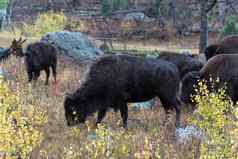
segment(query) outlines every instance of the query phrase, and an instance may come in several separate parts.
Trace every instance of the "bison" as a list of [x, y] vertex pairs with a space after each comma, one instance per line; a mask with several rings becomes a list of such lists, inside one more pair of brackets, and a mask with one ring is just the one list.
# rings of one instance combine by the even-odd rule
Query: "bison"
[[207, 60], [216, 55], [221, 54], [237, 54], [238, 52], [238, 36], [232, 35], [234, 36], [229, 36], [224, 39], [221, 41], [215, 44], [209, 45], [205, 50], [205, 56]]
[[112, 55], [102, 57], [92, 64], [85, 81], [77, 91], [71, 94], [66, 95], [64, 102], [65, 116], [69, 126], [79, 123], [85, 122], [86, 117], [98, 111], [97, 122], [95, 123], [100, 123], [104, 117], [109, 108], [113, 108], [115, 111], [120, 110], [121, 115], [123, 122], [123, 127], [127, 128], [128, 109], [127, 104], [129, 102], [138, 102], [147, 101], [157, 96], [159, 97], [167, 113], [169, 109], [176, 109], [176, 126], [179, 126], [180, 106], [180, 101], [177, 95], [179, 86], [179, 71], [175, 65], [166, 61], [153, 59], [149, 59], [126, 55]]
[[194, 57], [194, 55], [184, 54], [177, 53], [175, 52], [164, 51], [160, 52], [158, 59], [160, 59], [168, 61], [173, 63], [178, 67], [180, 74], [180, 76], [181, 80], [183, 76], [187, 73], [193, 71], [198, 71], [202, 68], [204, 64], [199, 60]]
[[[215, 89], [222, 88], [226, 82], [227, 89], [227, 93], [230, 97], [233, 102], [236, 102], [238, 99], [238, 91], [237, 93], [238, 87], [238, 55], [234, 54], [221, 54], [209, 59], [205, 66], [198, 72], [191, 72], [185, 75], [182, 81], [182, 91], [181, 98], [183, 102], [188, 103], [192, 103], [191, 98], [190, 98], [192, 94], [195, 94], [194, 85], [197, 85], [199, 79], [200, 80], [204, 80], [208, 82], [210, 78], [215, 79], [219, 78], [219, 82], [217, 86], [215, 86]], [[210, 83], [208, 83], [208, 88], [212, 88]]]
[[22, 46], [23, 42], [21, 37], [19, 41], [14, 40], [12, 44], [12, 48], [11, 50], [12, 54], [13, 54], [20, 57], [25, 57], [26, 71], [27, 69], [28, 79], [29, 83], [33, 80], [35, 81], [39, 78], [41, 69], [42, 70], [44, 70], [46, 74], [46, 78], [45, 83], [47, 86], [48, 84], [50, 73], [50, 67], [52, 70], [53, 74], [55, 82], [56, 82], [56, 77], [57, 57], [57, 52], [55, 48], [55, 47], [50, 44], [42, 42], [35, 42], [28, 45], [24, 54]]

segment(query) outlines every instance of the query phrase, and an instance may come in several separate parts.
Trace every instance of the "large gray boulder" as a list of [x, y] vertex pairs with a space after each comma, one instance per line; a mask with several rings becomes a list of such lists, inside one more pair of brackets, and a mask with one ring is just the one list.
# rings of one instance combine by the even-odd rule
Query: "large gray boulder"
[[89, 37], [79, 32], [61, 31], [59, 32], [52, 32], [48, 33], [41, 38], [41, 41], [44, 42], [50, 43], [54, 45], [60, 54], [69, 56], [78, 61], [83, 63], [86, 61], [88, 61], [93, 60], [102, 55], [103, 55], [103, 52], [99, 49], [98, 49], [96, 45], [93, 41], [89, 39]]

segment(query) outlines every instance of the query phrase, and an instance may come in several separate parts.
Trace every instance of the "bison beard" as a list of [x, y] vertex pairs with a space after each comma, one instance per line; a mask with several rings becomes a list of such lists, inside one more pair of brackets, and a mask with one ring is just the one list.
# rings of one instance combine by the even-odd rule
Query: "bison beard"
[[109, 108], [113, 108], [115, 111], [120, 110], [121, 115], [123, 122], [123, 127], [127, 128], [128, 109], [127, 104], [129, 102], [140, 102], [149, 100], [157, 96], [159, 97], [167, 113], [169, 109], [176, 109], [176, 126], [179, 126], [180, 110], [180, 101], [177, 96], [179, 85], [179, 72], [176, 66], [172, 63], [161, 60], [151, 59], [147, 59], [125, 55], [116, 55], [112, 56], [107, 56], [103, 57], [94, 63], [91, 67], [86, 80], [78, 90], [72, 94], [66, 96], [64, 101], [65, 115], [68, 126], [86, 121], [86, 117], [98, 111], [97, 123], [101, 122]]

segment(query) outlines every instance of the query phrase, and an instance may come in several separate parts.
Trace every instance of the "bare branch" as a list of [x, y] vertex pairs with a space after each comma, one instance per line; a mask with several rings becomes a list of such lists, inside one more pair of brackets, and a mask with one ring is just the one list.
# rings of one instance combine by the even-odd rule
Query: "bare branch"
[[214, 2], [209, 6], [210, 7], [206, 9], [206, 11], [207, 13], [212, 10], [213, 7], [217, 4], [217, 0], [212, 1]]

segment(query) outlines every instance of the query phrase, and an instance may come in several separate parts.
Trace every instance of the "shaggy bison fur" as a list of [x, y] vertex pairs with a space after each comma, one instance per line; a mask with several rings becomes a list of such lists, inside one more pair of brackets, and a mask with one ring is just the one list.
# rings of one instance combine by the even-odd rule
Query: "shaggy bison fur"
[[159, 97], [166, 111], [174, 108], [176, 111], [176, 125], [179, 126], [180, 106], [180, 101], [177, 97], [177, 95], [179, 84], [179, 73], [177, 68], [174, 64], [161, 60], [149, 59], [126, 55], [114, 55], [110, 56], [105, 56], [96, 61], [91, 67], [86, 79], [86, 80], [77, 91], [72, 94], [66, 96], [64, 102], [65, 114], [68, 126], [73, 125], [81, 122], [85, 122], [86, 117], [98, 111], [97, 123], [101, 122], [109, 108], [113, 108], [115, 111], [120, 110], [121, 115], [123, 122], [123, 128], [127, 127], [128, 110], [127, 103], [130, 102], [140, 102], [149, 100], [156, 96]]
[[12, 43], [12, 54], [22, 57], [23, 56], [25, 57], [26, 71], [27, 69], [28, 78], [29, 82], [33, 80], [35, 80], [35, 81], [39, 78], [41, 69], [42, 70], [44, 70], [46, 74], [46, 79], [45, 84], [47, 85], [49, 80], [50, 72], [50, 67], [52, 70], [53, 74], [55, 82], [56, 82], [56, 77], [57, 57], [57, 52], [55, 48], [55, 47], [50, 44], [45, 43], [41, 42], [36, 42], [28, 45], [25, 53], [23, 52], [21, 38], [19, 41], [15, 41], [13, 45]]
[[187, 73], [193, 71], [200, 71], [200, 70], [203, 66], [204, 65], [200, 60], [196, 59], [195, 55], [183, 54], [178, 53], [174, 52], [163, 51], [161, 52], [160, 53], [158, 59], [160, 59], [168, 61], [174, 64], [178, 67], [180, 74], [180, 76], [181, 80], [183, 76]]
[[237, 54], [238, 52], [238, 36], [228, 36], [228, 37], [219, 42], [215, 44], [213, 44], [207, 47], [205, 51], [205, 56], [207, 60], [216, 55], [221, 54]]
[[197, 85], [198, 80], [203, 80], [207, 81], [208, 86], [208, 88], [211, 88], [211, 84], [208, 82], [210, 78], [214, 79], [215, 81], [218, 77], [219, 79], [219, 83], [213, 87], [216, 90], [223, 87], [226, 82], [226, 92], [233, 102], [236, 102], [238, 99], [238, 91], [237, 93], [238, 87], [238, 55], [234, 54], [222, 54], [214, 57], [208, 60], [207, 64], [198, 72], [191, 72], [185, 75], [185, 76], [182, 81], [182, 94], [181, 98], [183, 102], [188, 103], [192, 103], [190, 96], [193, 94], [195, 94], [194, 85]]
[[47, 85], [49, 80], [50, 72], [50, 67], [52, 70], [53, 74], [55, 82], [56, 82], [56, 77], [57, 57], [57, 52], [55, 48], [55, 47], [50, 44], [45, 43], [41, 42], [34, 42], [36, 43], [29, 44], [27, 47], [25, 55], [25, 59], [28, 76], [29, 81], [33, 80], [37, 80], [40, 75], [40, 71], [43, 70], [45, 71], [46, 75], [46, 79], [45, 84]]

